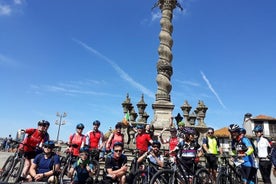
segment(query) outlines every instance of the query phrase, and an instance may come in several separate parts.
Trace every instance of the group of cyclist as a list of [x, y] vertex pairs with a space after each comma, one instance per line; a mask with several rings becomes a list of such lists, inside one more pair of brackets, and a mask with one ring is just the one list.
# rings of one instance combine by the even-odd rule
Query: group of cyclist
[[[136, 148], [138, 152], [137, 164], [141, 164], [147, 158], [154, 164], [164, 168], [164, 157], [160, 149], [162, 144], [169, 144], [169, 154], [171, 162], [175, 161], [177, 157], [181, 158], [187, 168], [194, 168], [194, 165], [198, 163], [199, 159], [202, 155], [206, 156], [207, 163], [206, 165], [215, 182], [216, 178], [218, 165], [218, 156], [223, 154], [219, 141], [214, 135], [214, 129], [209, 126], [207, 134], [201, 145], [198, 141], [199, 132], [191, 127], [186, 127], [184, 122], [178, 122], [176, 127], [172, 126], [161, 131], [157, 139], [153, 137], [153, 132], [148, 125], [139, 124], [135, 127], [133, 127], [136, 132], [135, 138]], [[96, 149], [101, 151], [98, 160], [105, 161], [104, 179], [110, 179], [119, 183], [126, 183], [130, 181], [127, 177], [127, 173], [129, 168], [127, 164], [127, 157], [123, 154], [124, 148], [124, 136], [121, 131], [123, 125], [119, 122], [115, 125], [115, 129], [106, 140], [99, 128], [101, 123], [97, 119], [93, 123], [93, 129], [85, 134], [83, 133], [84, 127], [83, 123], [76, 124], [76, 132], [69, 136], [68, 147], [66, 151], [72, 153], [75, 159], [69, 172], [68, 177], [72, 178], [72, 183], [89, 183], [90, 176], [94, 174], [94, 167], [89, 160], [89, 155], [90, 151]], [[49, 140], [49, 135], [47, 131], [50, 125], [48, 121], [43, 120], [38, 122], [38, 127], [24, 130], [27, 135], [18, 148], [24, 153], [25, 165], [20, 180], [27, 181], [43, 181], [54, 182], [59, 172], [61, 162], [59, 156], [53, 152], [55, 145], [53, 141]], [[241, 128], [236, 124], [231, 124], [228, 128], [231, 135], [232, 142], [231, 147], [232, 153], [242, 160], [242, 177], [244, 184], [249, 184], [253, 183], [256, 176], [257, 168], [255, 160], [254, 150], [258, 149], [259, 164], [259, 168], [265, 183], [271, 183], [270, 177], [270, 173], [272, 165], [269, 156], [270, 150], [266, 148], [271, 147], [268, 141], [263, 136], [263, 128], [259, 125], [254, 128], [257, 139], [256, 148], [252, 143], [245, 135], [245, 129]], [[169, 129], [170, 135], [165, 140], [163, 137], [164, 131]], [[189, 181], [192, 181], [193, 173], [188, 173]], [[32, 163], [30, 159], [34, 159]], [[43, 149], [36, 149], [39, 147]]]

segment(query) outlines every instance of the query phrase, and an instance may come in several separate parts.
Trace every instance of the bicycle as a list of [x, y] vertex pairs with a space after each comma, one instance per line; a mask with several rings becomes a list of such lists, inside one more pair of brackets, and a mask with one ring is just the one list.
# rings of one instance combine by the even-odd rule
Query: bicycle
[[[194, 167], [192, 168], [188, 168], [182, 159], [177, 156], [176, 155], [176, 160], [175, 162], [171, 162], [171, 167], [170, 169], [166, 169], [160, 170], [153, 176], [151, 181], [150, 184], [168, 184], [166, 183], [173, 184], [191, 184], [189, 183], [198, 184], [208, 184], [212, 183], [212, 179], [211, 175], [206, 168], [205, 168], [199, 164], [194, 163]], [[187, 174], [189, 173], [193, 173], [192, 177]]]
[[216, 180], [216, 184], [239, 184], [243, 183], [241, 176], [241, 170], [240, 172], [241, 167], [240, 164], [242, 163], [236, 162], [238, 161], [234, 162], [230, 161], [229, 156], [225, 156], [225, 155], [221, 157], [221, 161], [222, 161], [221, 165], [219, 168], [219, 172]]

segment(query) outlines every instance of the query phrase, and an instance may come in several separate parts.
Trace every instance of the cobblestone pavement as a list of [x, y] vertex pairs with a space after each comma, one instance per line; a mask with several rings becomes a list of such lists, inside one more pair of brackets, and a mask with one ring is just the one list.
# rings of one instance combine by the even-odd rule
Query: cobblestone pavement
[[[12, 155], [12, 153], [6, 152], [0, 152], [0, 167], [1, 169], [5, 161], [8, 157], [8, 156]], [[276, 177], [272, 176], [274, 175], [272, 173], [271, 176], [272, 184], [276, 184]], [[258, 171], [258, 178], [260, 178], [260, 174]], [[264, 182], [259, 182], [259, 184], [261, 184]]]

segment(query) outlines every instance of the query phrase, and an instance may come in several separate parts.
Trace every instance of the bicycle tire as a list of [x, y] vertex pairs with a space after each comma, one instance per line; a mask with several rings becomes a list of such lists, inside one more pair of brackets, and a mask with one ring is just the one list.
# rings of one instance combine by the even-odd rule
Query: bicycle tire
[[180, 173], [171, 169], [164, 169], [159, 171], [155, 174], [154, 174], [150, 182], [150, 184], [188, 184], [188, 182], [187, 178], [180, 175], [178, 174]]
[[133, 184], [150, 184], [150, 181], [152, 177], [152, 174], [150, 173], [149, 172], [150, 176], [148, 176], [148, 172], [143, 170], [142, 172], [142, 170], [137, 172], [136, 172], [133, 180]]
[[64, 184], [71, 183], [71, 177], [70, 179], [67, 175], [69, 170], [71, 166], [70, 162], [69, 162], [65, 164], [60, 174], [59, 180], [60, 184]]
[[25, 161], [24, 158], [17, 158], [14, 162], [10, 171], [6, 179], [5, 180], [6, 182], [11, 183], [17, 183], [19, 180], [19, 178], [23, 170], [24, 165]]
[[201, 168], [197, 170], [194, 176], [193, 180], [193, 184], [209, 184], [213, 183], [211, 174], [209, 172], [206, 168]]
[[5, 179], [7, 176], [11, 168], [14, 161], [14, 156], [12, 155], [10, 156], [9, 156], [2, 167], [2, 171], [0, 177], [0, 181], [5, 181]]
[[91, 162], [93, 165], [95, 169], [95, 174], [93, 176], [93, 183], [98, 183], [99, 182], [98, 179], [100, 171], [100, 165], [98, 161], [96, 160], [92, 160]]
[[220, 172], [218, 175], [216, 180], [216, 184], [230, 184], [229, 176], [227, 174]]

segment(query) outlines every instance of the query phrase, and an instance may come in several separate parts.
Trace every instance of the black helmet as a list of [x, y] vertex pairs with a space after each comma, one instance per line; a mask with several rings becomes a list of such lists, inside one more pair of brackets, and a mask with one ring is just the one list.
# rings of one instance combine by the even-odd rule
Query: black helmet
[[246, 129], [242, 128], [240, 128], [239, 132], [243, 134], [246, 134]]
[[230, 124], [228, 128], [228, 131], [231, 132], [239, 132], [240, 130], [240, 129], [239, 125], [235, 124]]
[[43, 147], [47, 147], [52, 149], [56, 146], [55, 145], [54, 141], [47, 141], [43, 143]]
[[115, 129], [117, 129], [122, 128], [122, 124], [119, 122], [115, 125]]
[[197, 134], [196, 133], [194, 129], [189, 127], [185, 127], [183, 130], [184, 134], [193, 135]]
[[100, 124], [101, 124], [99, 120], [95, 120], [93, 123], [93, 125], [97, 125], [100, 126]]
[[77, 124], [76, 128], [79, 129], [84, 129], [84, 125], [82, 123], [78, 123], [80, 124]]
[[157, 140], [153, 140], [152, 146], [156, 145], [159, 149], [161, 147], [161, 143]]
[[47, 121], [49, 123], [48, 121], [44, 120], [42, 120], [37, 123], [39, 127], [40, 126], [46, 126], [47, 125]]
[[135, 127], [138, 129], [144, 129], [144, 125], [140, 124], [139, 124]]

